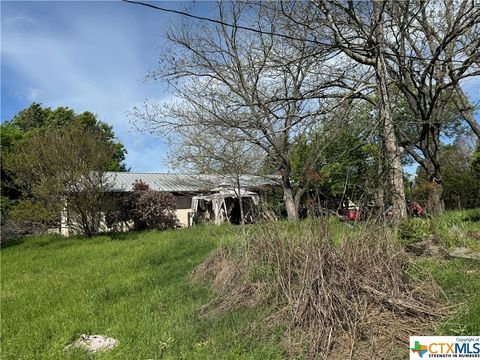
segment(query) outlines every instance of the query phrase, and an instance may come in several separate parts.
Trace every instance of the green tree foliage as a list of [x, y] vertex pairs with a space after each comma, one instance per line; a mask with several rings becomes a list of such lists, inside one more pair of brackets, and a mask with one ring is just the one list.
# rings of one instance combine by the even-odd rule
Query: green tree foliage
[[475, 151], [472, 156], [471, 168], [474, 174], [480, 179], [480, 140], [477, 144], [476, 150]]
[[34, 136], [41, 133], [47, 133], [68, 127], [74, 125], [78, 125], [80, 129], [97, 134], [114, 149], [110, 160], [103, 170], [116, 171], [127, 171], [126, 166], [124, 162], [126, 153], [124, 146], [116, 140], [115, 135], [111, 126], [101, 121], [91, 112], [84, 112], [80, 114], [76, 114], [73, 110], [66, 107], [60, 107], [56, 109], [45, 108], [40, 104], [34, 103], [27, 108], [21, 111], [10, 120], [6, 121], [0, 125], [1, 146], [0, 150], [2, 207], [2, 215], [5, 215], [15, 202], [20, 196], [20, 192], [11, 179], [14, 174], [5, 171], [4, 163], [16, 153], [21, 151], [26, 147]]
[[478, 160], [480, 156], [479, 148], [477, 145], [477, 151], [472, 154], [468, 149], [457, 142], [452, 145], [447, 145], [442, 149], [440, 157], [444, 170], [443, 178], [444, 186], [444, 194], [445, 204], [447, 208], [473, 208], [480, 207], [480, 174]]
[[8, 156], [13, 151], [16, 146], [21, 146], [22, 142], [28, 141], [29, 137], [38, 132], [59, 129], [74, 124], [78, 124], [86, 130], [96, 132], [113, 145], [115, 150], [112, 160], [107, 169], [111, 171], [125, 171], [126, 167], [124, 163], [126, 152], [124, 146], [115, 139], [115, 135], [112, 126], [97, 119], [96, 115], [90, 112], [84, 112], [80, 114], [76, 114], [73, 110], [66, 107], [58, 107], [57, 109], [43, 108], [39, 103], [34, 103], [29, 107], [21, 111], [10, 120], [5, 122], [1, 125], [1, 149], [2, 157]]
[[[475, 151], [459, 137], [454, 143], [442, 146], [439, 157], [443, 172], [443, 194], [446, 209], [469, 208], [473, 208], [480, 207], [480, 141], [477, 146]], [[416, 198], [425, 201], [427, 197], [429, 183], [426, 179], [425, 173], [423, 169], [419, 168], [417, 175], [416, 184], [414, 193]]]
[[[333, 199], [343, 195], [355, 199], [372, 198], [378, 182], [378, 176], [377, 171], [380, 152], [378, 143], [370, 139], [368, 134], [364, 133], [363, 130], [350, 126], [346, 126], [324, 131], [317, 131], [311, 138], [303, 137], [299, 139], [291, 154], [293, 179], [298, 183], [304, 181], [304, 185], [308, 192], [321, 193], [323, 197]], [[315, 152], [318, 156], [311, 156]]]
[[66, 126], [55, 129], [46, 129], [30, 135], [27, 140], [8, 157], [4, 165], [6, 169], [12, 176], [15, 186], [22, 191], [23, 196], [16, 206], [12, 209], [12, 213], [21, 215], [21, 220], [34, 220], [47, 222], [59, 217], [61, 211], [66, 207], [72, 227], [77, 226], [79, 231], [89, 236], [94, 235], [98, 232], [101, 216], [101, 207], [105, 194], [109, 187], [109, 180], [105, 173], [116, 150], [113, 144], [105, 139], [103, 135], [94, 129], [86, 129], [81, 123], [72, 123]]

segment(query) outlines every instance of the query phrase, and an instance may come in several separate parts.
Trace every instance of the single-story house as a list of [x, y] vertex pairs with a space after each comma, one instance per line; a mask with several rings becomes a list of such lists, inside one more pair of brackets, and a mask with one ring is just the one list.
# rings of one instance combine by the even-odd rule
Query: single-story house
[[[230, 177], [219, 175], [204, 175], [160, 173], [107, 172], [106, 176], [111, 185], [109, 199], [115, 199], [119, 194], [132, 191], [134, 182], [138, 180], [148, 184], [150, 190], [171, 193], [176, 197], [176, 215], [182, 227], [188, 227], [194, 224], [209, 221], [217, 223], [227, 220], [234, 223], [238, 217], [238, 192], [236, 181]], [[241, 193], [245, 209], [245, 216], [258, 203], [268, 189], [279, 185], [279, 177], [274, 175], [264, 176], [242, 175], [240, 179]], [[67, 236], [74, 231], [69, 221], [67, 213], [62, 212], [60, 234]], [[116, 208], [113, 200], [104, 206], [106, 211]], [[105, 231], [109, 230], [103, 222], [101, 230]]]

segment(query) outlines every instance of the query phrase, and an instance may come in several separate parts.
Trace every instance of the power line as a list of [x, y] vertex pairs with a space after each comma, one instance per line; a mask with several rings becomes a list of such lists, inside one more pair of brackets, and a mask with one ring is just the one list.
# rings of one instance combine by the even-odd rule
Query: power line
[[140, 5], [148, 7], [165, 12], [178, 14], [184, 16], [221, 25], [228, 27], [254, 32], [260, 34], [280, 37], [292, 40], [301, 41], [305, 41], [325, 46], [332, 46], [331, 44], [319, 42], [320, 41], [309, 39], [303, 39], [281, 33], [265, 31], [258, 29], [240, 25], [236, 25], [232, 24], [219, 20], [192, 14], [182, 11], [178, 10], [170, 9], [147, 3], [139, 1], [131, 0], [121, 0], [128, 3]]
[[[164, 12], [177, 14], [179, 15], [213, 23], [232, 28], [245, 30], [263, 35], [275, 36], [291, 40], [307, 42], [322, 46], [352, 50], [350, 47], [339, 44], [333, 44], [319, 41], [314, 39], [300, 38], [276, 32], [264, 31], [259, 29], [241, 25], [228, 23], [224, 21], [206, 17], [192, 14], [184, 11], [170, 9], [136, 0], [121, 0], [124, 2], [147, 7]], [[439, 60], [441, 59], [436, 59], [423, 57], [419, 57], [414, 55], [403, 55], [385, 52], [385, 55], [392, 57], [425, 61]], [[448, 61], [463, 64], [463, 61], [451, 59]]]

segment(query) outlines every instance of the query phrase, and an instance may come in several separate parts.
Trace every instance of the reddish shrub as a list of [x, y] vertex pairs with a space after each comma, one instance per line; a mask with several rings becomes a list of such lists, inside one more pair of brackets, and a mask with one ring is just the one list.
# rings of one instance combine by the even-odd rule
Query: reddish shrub
[[178, 228], [178, 220], [175, 215], [176, 207], [175, 197], [170, 193], [151, 191], [148, 185], [140, 180], [136, 180], [133, 186], [133, 191], [124, 196], [120, 202], [120, 210], [110, 212], [106, 217], [107, 226], [115, 229], [116, 224], [122, 222], [129, 223], [133, 223], [133, 229], [137, 230], [154, 229], [161, 230]]

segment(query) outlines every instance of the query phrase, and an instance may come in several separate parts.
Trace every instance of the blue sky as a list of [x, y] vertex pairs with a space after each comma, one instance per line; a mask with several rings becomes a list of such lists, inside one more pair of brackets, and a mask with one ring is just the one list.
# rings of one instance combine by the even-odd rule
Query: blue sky
[[[11, 119], [15, 114], [35, 101], [51, 107], [67, 106], [79, 112], [90, 111], [98, 115], [100, 119], [112, 125], [119, 140], [124, 143], [129, 153], [126, 160], [132, 171], [147, 172], [162, 172], [169, 171], [166, 159], [168, 148], [162, 140], [133, 130], [125, 113], [147, 100], [154, 102], [165, 100], [171, 96], [167, 88], [162, 83], [148, 83], [143, 80], [148, 70], [156, 67], [164, 30], [168, 24], [177, 19], [177, 15], [168, 14], [148, 8], [116, 1], [79, 2], [59, 1], [23, 1], [11, 2], [1, 1], [1, 121]], [[478, 78], [465, 81], [464, 88], [474, 102], [480, 102], [480, 82]], [[208, 15], [209, 3], [201, 2], [195, 6], [195, 14]], [[162, 6], [170, 8], [184, 8], [188, 2], [162, 2]]]
[[[15, 114], [35, 101], [51, 107], [67, 106], [79, 112], [90, 111], [98, 115], [100, 119], [112, 125], [119, 140], [124, 143], [129, 153], [126, 160], [132, 171], [169, 171], [166, 162], [167, 147], [160, 139], [133, 131], [125, 113], [145, 101], [160, 101], [169, 97], [168, 89], [162, 83], [146, 83], [144, 78], [149, 69], [155, 68], [165, 27], [173, 20], [175, 16], [139, 6], [116, 1], [94, 2], [7, 2], [1, 1], [1, 121], [11, 119]], [[174, 2], [162, 2], [163, 7], [182, 8], [188, 3]]]

